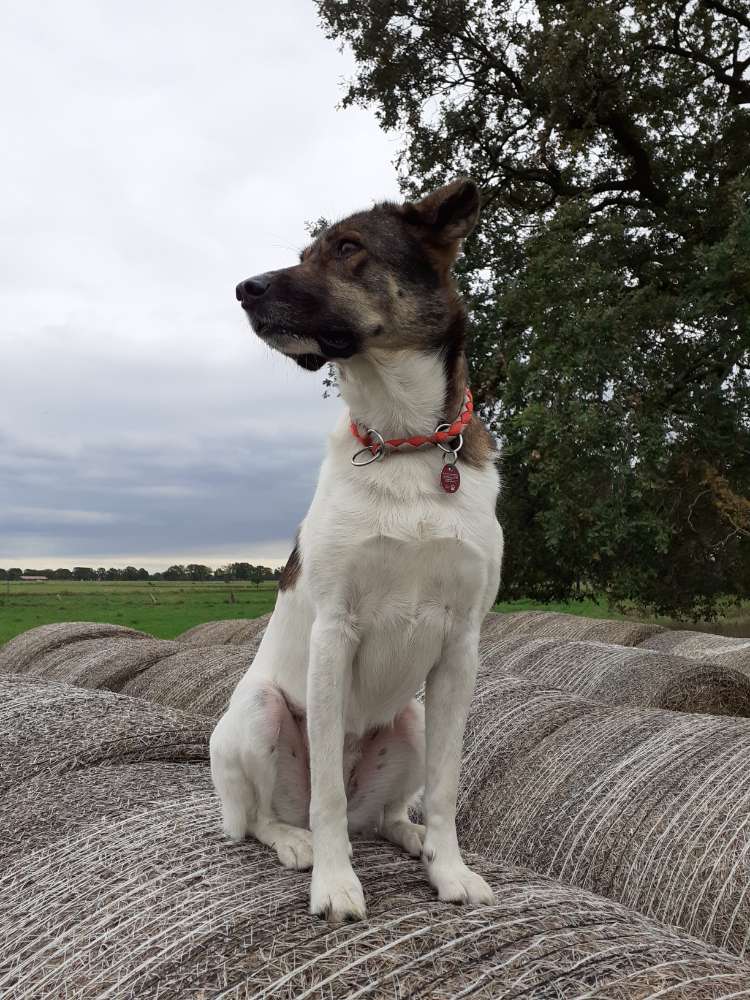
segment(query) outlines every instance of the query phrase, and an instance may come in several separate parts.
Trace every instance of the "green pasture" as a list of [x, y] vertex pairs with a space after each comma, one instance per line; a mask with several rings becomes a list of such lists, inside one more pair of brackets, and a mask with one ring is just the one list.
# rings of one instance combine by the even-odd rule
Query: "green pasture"
[[276, 582], [266, 582], [259, 586], [245, 581], [226, 584], [220, 582], [200, 583], [156, 581], [120, 582], [92, 582], [54, 581], [27, 583], [2, 581], [0, 585], [0, 644], [23, 631], [45, 623], [68, 621], [111, 622], [142, 630], [162, 638], [172, 638], [191, 626], [210, 620], [257, 617], [274, 608], [276, 594]]
[[[276, 582], [266, 582], [258, 586], [249, 582], [220, 582], [200, 583], [159, 581], [107, 582], [48, 581], [40, 583], [4, 582], [0, 583], [0, 644], [26, 630], [45, 623], [68, 621], [111, 622], [142, 630], [162, 638], [172, 638], [194, 625], [207, 621], [234, 618], [254, 618], [273, 609], [276, 596]], [[495, 605], [498, 611], [542, 610], [559, 611], [596, 618], [644, 618], [636, 614], [627, 616], [610, 608], [605, 600], [542, 604], [528, 599]], [[729, 635], [750, 635], [750, 606], [746, 603], [718, 622], [688, 626]], [[664, 624], [685, 628], [684, 624], [660, 620]]]

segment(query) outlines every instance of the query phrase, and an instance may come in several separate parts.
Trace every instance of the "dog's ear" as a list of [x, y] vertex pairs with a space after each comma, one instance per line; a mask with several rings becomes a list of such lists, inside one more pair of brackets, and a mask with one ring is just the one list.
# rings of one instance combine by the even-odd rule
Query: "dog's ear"
[[472, 231], [478, 220], [480, 208], [480, 199], [479, 190], [475, 182], [468, 178], [460, 178], [444, 186], [417, 202], [405, 203], [402, 208], [403, 217], [406, 222], [419, 228], [424, 238], [433, 243], [445, 247], [452, 245], [458, 250], [458, 243]]
[[312, 353], [302, 354], [288, 355], [302, 368], [309, 371], [317, 371], [325, 364], [327, 359], [319, 355]]

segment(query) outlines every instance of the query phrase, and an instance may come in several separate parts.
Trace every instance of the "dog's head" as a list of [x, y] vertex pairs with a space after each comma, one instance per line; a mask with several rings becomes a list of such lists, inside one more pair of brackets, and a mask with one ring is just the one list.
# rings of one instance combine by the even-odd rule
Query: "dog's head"
[[479, 192], [473, 180], [459, 179], [415, 203], [382, 203], [365, 212], [357, 213], [323, 231], [304, 251], [298, 265], [248, 278], [237, 286], [236, 295], [258, 336], [308, 370], [316, 370], [327, 362], [346, 359], [375, 347], [388, 350], [438, 350], [448, 346], [445, 341], [460, 308], [450, 271], [464, 237], [473, 229], [479, 215]]

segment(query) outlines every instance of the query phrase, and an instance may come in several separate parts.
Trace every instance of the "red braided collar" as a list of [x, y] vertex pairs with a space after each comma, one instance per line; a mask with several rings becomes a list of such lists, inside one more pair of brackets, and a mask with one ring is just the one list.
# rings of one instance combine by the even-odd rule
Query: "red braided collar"
[[[442, 430], [437, 430], [431, 435], [419, 435], [407, 438], [390, 439], [382, 442], [387, 448], [396, 449], [406, 446], [414, 448], [420, 448], [428, 444], [440, 444], [447, 443], [461, 434], [472, 419], [473, 411], [473, 397], [470, 389], [466, 387], [462, 409], [455, 421], [449, 425], [441, 424]], [[351, 434], [366, 448], [370, 448], [374, 455], [382, 446], [381, 441], [372, 437], [372, 428], [362, 435], [355, 420], [350, 423]]]

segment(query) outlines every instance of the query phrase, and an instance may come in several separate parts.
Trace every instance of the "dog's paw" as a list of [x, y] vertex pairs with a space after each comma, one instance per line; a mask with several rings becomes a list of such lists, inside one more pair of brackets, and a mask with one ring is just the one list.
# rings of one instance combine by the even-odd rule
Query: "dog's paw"
[[384, 823], [379, 831], [381, 837], [399, 846], [410, 855], [416, 858], [421, 857], [425, 836], [425, 826], [404, 820], [399, 820], [391, 823]]
[[313, 864], [313, 846], [312, 835], [309, 830], [301, 828], [290, 828], [275, 836], [273, 844], [282, 865], [287, 868], [302, 870], [311, 868]]
[[359, 880], [351, 868], [335, 872], [320, 872], [314, 867], [312, 877], [310, 895], [310, 913], [337, 924], [357, 921], [365, 918], [366, 910], [363, 891]]
[[438, 898], [442, 901], [464, 904], [483, 905], [490, 905], [495, 903], [495, 897], [493, 891], [485, 880], [479, 875], [468, 868], [462, 861], [450, 864], [441, 864], [436, 861], [428, 865], [429, 880], [438, 893]]

